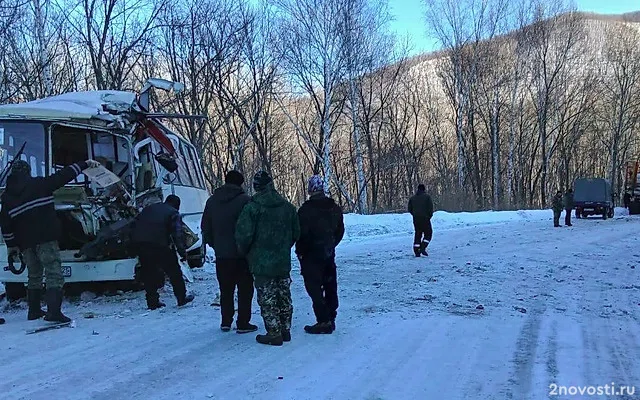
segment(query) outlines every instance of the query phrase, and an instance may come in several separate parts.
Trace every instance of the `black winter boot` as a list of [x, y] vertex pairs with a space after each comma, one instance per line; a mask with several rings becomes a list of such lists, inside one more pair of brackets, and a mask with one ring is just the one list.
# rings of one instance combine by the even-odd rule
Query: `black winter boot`
[[155, 310], [166, 306], [166, 304], [160, 301], [159, 294], [156, 292], [150, 292], [152, 293], [147, 293], [145, 297], [146, 297], [147, 305], [149, 310]]
[[44, 318], [46, 321], [53, 322], [57, 322], [66, 323], [71, 321], [71, 319], [64, 315], [61, 311], [61, 307], [63, 298], [63, 294], [61, 289], [47, 289], [46, 294], [47, 309], [47, 313]]
[[308, 326], [308, 325], [304, 327], [305, 332], [309, 333], [310, 334], [330, 334], [334, 331], [333, 330], [331, 322], [319, 322], [314, 325], [310, 326]]
[[427, 250], [428, 244], [429, 246], [429, 241], [423, 241], [422, 243], [421, 250], [421, 254], [424, 256], [428, 256]]
[[5, 319], [4, 318], [0, 318], [0, 325], [1, 325], [5, 323]]
[[187, 294], [183, 299], [179, 300], [178, 301], [178, 306], [180, 307], [185, 305], [193, 301], [194, 299], [194, 295], [190, 294]]
[[415, 256], [416, 257], [420, 257], [421, 253], [421, 248], [419, 244], [414, 244], [413, 248]]
[[291, 335], [290, 330], [283, 330], [282, 333], [282, 338], [284, 342], [290, 342], [291, 340]]
[[28, 305], [29, 309], [28, 314], [28, 320], [36, 320], [41, 318], [45, 316], [46, 312], [41, 309], [41, 303], [42, 289], [28, 289]]
[[246, 324], [242, 325], [237, 325], [237, 333], [240, 334], [249, 333], [254, 332], [258, 330], [258, 326], [248, 323]]
[[262, 335], [257, 335], [256, 337], [256, 341], [261, 344], [265, 344], [275, 346], [282, 346], [283, 344], [283, 336], [279, 334], [276, 334], [278, 335], [266, 333], [268, 334]]

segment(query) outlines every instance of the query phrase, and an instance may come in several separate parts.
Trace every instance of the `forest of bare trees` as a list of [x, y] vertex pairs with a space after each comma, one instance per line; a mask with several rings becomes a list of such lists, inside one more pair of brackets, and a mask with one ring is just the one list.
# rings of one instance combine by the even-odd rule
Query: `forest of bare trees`
[[0, 0], [0, 104], [27, 101], [70, 91], [99, 90], [138, 90], [149, 76], [183, 82], [187, 89], [177, 96], [152, 98], [156, 110], [207, 115], [207, 120], [180, 120], [174, 128], [197, 147], [203, 161], [206, 178], [212, 189], [220, 185], [225, 172], [235, 167], [250, 176], [260, 168], [271, 172], [280, 191], [296, 205], [305, 199], [306, 180], [312, 173], [321, 173], [331, 194], [347, 212], [372, 213], [402, 210], [418, 183], [425, 183], [439, 210], [513, 209], [547, 207], [555, 190], [569, 187], [577, 177], [606, 177], [619, 195], [622, 191], [625, 161], [640, 158], [640, 19], [637, 15], [601, 16], [577, 12], [564, 0], [423, 0], [425, 34], [437, 39], [441, 48], [434, 53], [411, 57], [405, 40], [392, 34], [390, 8], [384, 0], [80, 0]]

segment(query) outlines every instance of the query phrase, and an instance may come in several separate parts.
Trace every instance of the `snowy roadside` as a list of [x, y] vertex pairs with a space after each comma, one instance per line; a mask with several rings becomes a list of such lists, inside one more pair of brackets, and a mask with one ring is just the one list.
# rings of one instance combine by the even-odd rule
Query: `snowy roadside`
[[[495, 211], [471, 212], [461, 212], [457, 213], [441, 211], [435, 212], [432, 221], [434, 231], [439, 231], [458, 228], [510, 223], [552, 221], [553, 217], [551, 210], [544, 209], [542, 210]], [[373, 237], [414, 234], [411, 214], [406, 213], [401, 214], [387, 214], [367, 215], [345, 214], [345, 241], [361, 240]], [[628, 215], [627, 210], [623, 208], [617, 208], [615, 212], [616, 218]]]
[[[298, 272], [292, 273], [292, 294], [294, 306], [293, 341], [278, 349], [256, 345], [254, 336], [219, 332], [219, 308], [209, 305], [218, 289], [215, 274], [199, 270], [190, 289], [198, 296], [191, 307], [177, 309], [169, 288], [162, 295], [169, 307], [159, 312], [146, 312], [141, 292], [65, 304], [66, 311], [79, 321], [77, 328], [26, 336], [23, 331], [31, 324], [24, 320], [25, 310], [8, 314], [0, 347], [0, 393], [10, 399], [49, 399], [53, 390], [58, 398], [70, 399], [340, 399], [383, 399], [428, 398], [502, 400], [507, 398], [533, 400], [548, 398], [549, 385], [640, 384], [640, 349], [638, 345], [640, 313], [638, 218], [622, 217], [607, 221], [595, 219], [576, 221], [573, 228], [553, 229], [548, 212], [538, 220], [524, 218], [500, 224], [496, 222], [450, 229], [437, 228], [430, 257], [417, 259], [411, 255], [411, 235], [370, 236], [365, 240], [344, 243], [338, 252], [340, 304], [336, 334], [318, 337], [304, 334], [302, 326], [313, 321], [312, 308]], [[259, 310], [254, 301], [254, 321], [262, 328]], [[367, 225], [378, 223], [374, 217], [362, 217]]]

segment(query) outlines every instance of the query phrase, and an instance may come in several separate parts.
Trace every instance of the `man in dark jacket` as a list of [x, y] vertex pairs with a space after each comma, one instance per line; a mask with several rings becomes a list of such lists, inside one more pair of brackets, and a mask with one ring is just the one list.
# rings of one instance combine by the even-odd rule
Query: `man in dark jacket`
[[560, 223], [559, 222], [563, 207], [563, 196], [561, 191], [557, 191], [556, 195], [553, 197], [552, 202], [552, 207], [554, 218], [553, 216], [554, 227], [561, 227]]
[[234, 293], [237, 286], [238, 290], [238, 310], [237, 333], [247, 333], [257, 331], [257, 326], [250, 323], [251, 317], [251, 306], [254, 291], [253, 280], [246, 258], [239, 254], [235, 238], [236, 226], [240, 214], [245, 205], [250, 201], [250, 197], [246, 194], [242, 187], [245, 178], [239, 171], [229, 171], [225, 178], [225, 184], [216, 190], [207, 201], [201, 223], [202, 233], [204, 242], [214, 249], [216, 258], [216, 272], [220, 290], [221, 318], [221, 329], [226, 332], [230, 330], [234, 315]]
[[325, 195], [324, 183], [320, 176], [315, 175], [310, 178], [308, 185], [309, 198], [298, 211], [300, 226], [300, 238], [296, 244], [296, 253], [300, 261], [301, 271], [307, 292], [311, 298], [317, 323], [313, 325], [304, 327], [305, 331], [312, 334], [329, 334], [334, 331], [338, 305], [337, 280], [337, 268], [335, 262], [335, 249], [344, 236], [344, 226], [342, 210], [333, 200]]
[[[28, 269], [28, 319], [33, 320], [41, 318], [53, 322], [71, 322], [61, 311], [63, 296], [62, 290], [64, 283], [58, 241], [62, 232], [60, 223], [56, 215], [53, 192], [76, 178], [85, 169], [100, 166], [98, 162], [91, 160], [73, 164], [48, 177], [32, 177], [30, 165], [22, 160], [17, 160], [12, 164], [11, 172], [7, 179], [6, 189], [2, 196], [2, 209], [0, 213], [0, 227], [8, 249], [9, 258], [17, 258], [21, 252]], [[40, 307], [41, 300], [43, 275], [46, 275], [46, 296], [47, 310], [46, 315]]]
[[433, 233], [432, 228], [431, 219], [433, 215], [433, 203], [431, 198], [426, 192], [426, 187], [419, 183], [417, 193], [411, 197], [408, 203], [408, 212], [412, 215], [415, 235], [414, 236], [414, 244], [413, 248], [416, 257], [420, 257], [420, 255], [429, 256], [426, 250], [432, 238]]
[[293, 311], [290, 289], [291, 249], [300, 236], [300, 228], [296, 209], [275, 190], [271, 176], [266, 171], [260, 171], [254, 176], [253, 185], [256, 193], [242, 211], [239, 217], [235, 235], [240, 254], [246, 255], [250, 269], [254, 277], [258, 300], [267, 333], [256, 337], [258, 343], [281, 346], [284, 341], [291, 341], [290, 329]]
[[148, 308], [153, 310], [166, 306], [160, 300], [157, 290], [164, 285], [165, 274], [169, 277], [178, 306], [182, 306], [194, 300], [194, 296], [186, 293], [186, 287], [176, 252], [176, 250], [183, 260], [187, 257], [183, 233], [182, 219], [179, 213], [180, 203], [180, 197], [173, 195], [168, 195], [164, 203], [152, 204], [143, 209], [136, 218], [132, 232], [131, 240], [140, 261]]
[[624, 208], [629, 209], [630, 204], [631, 200], [631, 195], [629, 192], [625, 192], [624, 195], [623, 200], [624, 204]]
[[563, 204], [564, 204], [565, 212], [565, 225], [568, 226], [572, 226], [571, 219], [571, 213], [574, 207], [574, 198], [573, 191], [570, 187], [564, 195]]

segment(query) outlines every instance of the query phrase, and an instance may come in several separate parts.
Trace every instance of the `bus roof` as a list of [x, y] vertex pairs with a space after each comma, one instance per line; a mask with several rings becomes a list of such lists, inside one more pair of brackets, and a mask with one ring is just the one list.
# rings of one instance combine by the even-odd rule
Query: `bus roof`
[[136, 94], [132, 92], [116, 91], [87, 91], [85, 92], [72, 92], [24, 103], [0, 105], [0, 118], [61, 119], [75, 119], [84, 120], [97, 119], [108, 122], [121, 122], [121, 117], [107, 111], [126, 112], [134, 109], [138, 110]]

